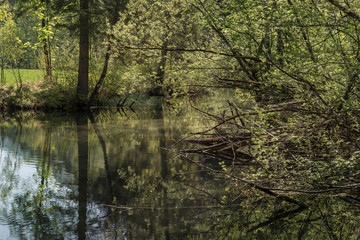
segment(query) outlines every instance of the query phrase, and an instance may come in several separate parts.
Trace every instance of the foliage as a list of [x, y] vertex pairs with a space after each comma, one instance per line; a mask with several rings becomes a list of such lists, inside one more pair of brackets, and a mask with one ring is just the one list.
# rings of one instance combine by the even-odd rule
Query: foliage
[[[232, 70], [219, 72], [219, 83], [229, 87], [241, 89], [240, 93], [251, 98], [254, 103], [252, 109], [246, 110], [236, 105], [236, 102], [229, 102], [228, 110], [222, 115], [215, 117], [216, 126], [203, 133], [208, 139], [210, 134], [215, 141], [210, 147], [199, 148], [198, 153], [212, 154], [238, 165], [240, 167], [224, 167], [223, 172], [235, 181], [245, 181], [251, 185], [269, 190], [284, 192], [291, 191], [297, 192], [303, 190], [315, 193], [322, 190], [333, 191], [353, 183], [357, 186], [359, 179], [359, 145], [360, 135], [358, 130], [359, 122], [359, 57], [358, 40], [360, 19], [357, 10], [359, 6], [357, 2], [327, 1], [205, 1], [191, 1], [201, 12], [214, 33], [224, 43], [222, 48], [236, 61]], [[219, 143], [219, 137], [224, 140]]]
[[1, 83], [4, 84], [5, 82], [5, 75], [4, 70], [7, 64], [12, 63], [16, 64], [17, 61], [20, 57], [24, 50], [23, 48], [27, 47], [27, 43], [24, 45], [18, 36], [17, 31], [17, 27], [15, 22], [14, 17], [7, 2], [8, 1], [1, 1], [0, 12], [0, 57], [1, 79]]
[[33, 32], [35, 32], [37, 37], [36, 41], [31, 48], [38, 53], [40, 58], [44, 61], [39, 61], [39, 65], [46, 70], [46, 77], [51, 79], [53, 64], [52, 62], [56, 59], [52, 55], [52, 45], [55, 38], [56, 33], [60, 30], [58, 26], [62, 26], [69, 23], [69, 13], [73, 6], [73, 3], [53, 0], [33, 0], [29, 1], [18, 1], [16, 5], [16, 10], [19, 16], [36, 19], [31, 27]]
[[36, 82], [35, 84], [30, 82], [24, 82], [21, 87], [17, 87], [9, 84], [3, 85], [0, 89], [0, 110], [24, 110], [39, 109], [45, 110], [49, 109], [70, 110], [73, 106], [72, 102], [74, 101], [75, 97], [75, 88], [62, 85], [54, 83], [42, 82]]
[[[183, 1], [158, 1], [134, 0], [128, 2], [127, 11], [123, 14], [111, 33], [112, 34], [117, 56], [129, 70], [123, 77], [125, 81], [132, 82], [138, 82], [141, 89], [147, 89], [159, 87], [163, 89], [167, 94], [180, 91], [188, 90], [189, 85], [198, 83], [200, 79], [206, 85], [204, 78], [204, 72], [197, 72], [193, 70], [199, 62], [206, 59], [205, 55], [197, 52], [197, 48], [201, 48], [201, 42], [207, 39], [208, 35], [202, 31], [202, 26], [196, 24], [200, 16], [192, 6]], [[135, 76], [132, 72], [138, 72]]]
[[[91, 6], [95, 12], [102, 11], [105, 15], [93, 17], [89, 88], [93, 90], [108, 60], [109, 67], [105, 81], [96, 104], [117, 103], [121, 97], [136, 93], [173, 97], [187, 95], [197, 86], [212, 85], [237, 89], [237, 100], [244, 101], [251, 100], [251, 104], [236, 103], [230, 99], [227, 107], [222, 109], [220, 115], [208, 114], [216, 119], [216, 127], [204, 133], [207, 137], [211, 133], [212, 137], [226, 139], [223, 143], [227, 151], [227, 160], [232, 161], [236, 157], [253, 163], [257, 166], [247, 166], [237, 172], [239, 177], [274, 187], [292, 187], [322, 189], [347, 183], [352, 178], [357, 178], [359, 165], [359, 112], [360, 107], [359, 62], [359, 4], [355, 1], [326, 0], [308, 1], [279, 0], [275, 1], [253, 0], [225, 0], [221, 1], [181, 0], [166, 1], [132, 0], [128, 1], [100, 1]], [[48, 21], [48, 25], [40, 30], [50, 39], [56, 35], [59, 39], [53, 39], [51, 47], [56, 66], [59, 70], [59, 78], [50, 85], [44, 85], [34, 97], [37, 104], [58, 108], [68, 107], [73, 99], [79, 49], [73, 38], [79, 32], [70, 26], [61, 33], [57, 28], [69, 16], [71, 24], [78, 20], [66, 11], [75, 3], [58, 6], [59, 2], [54, 0], [47, 3], [43, 1], [34, 1], [39, 19]], [[120, 18], [117, 22], [111, 6], [121, 3]], [[214, 147], [212, 154], [218, 154], [223, 148]], [[226, 173], [236, 171], [229, 167], [224, 169]]]
[[37, 92], [36, 98], [38, 103], [41, 108], [48, 109], [70, 109], [73, 107], [73, 103], [75, 100], [75, 88], [73, 87], [68, 87], [60, 84], [54, 83], [50, 83], [44, 82], [41, 86], [41, 90]]

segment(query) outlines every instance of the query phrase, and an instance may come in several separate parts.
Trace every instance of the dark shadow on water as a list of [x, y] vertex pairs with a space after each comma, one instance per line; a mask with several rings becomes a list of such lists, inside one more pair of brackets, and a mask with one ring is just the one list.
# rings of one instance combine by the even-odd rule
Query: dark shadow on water
[[87, 115], [77, 115], [76, 118], [77, 140], [78, 146], [78, 207], [78, 214], [77, 235], [79, 240], [83, 240], [86, 239], [87, 224], [86, 222], [87, 216], [88, 182], [88, 130], [89, 132], [88, 125], [88, 119]]

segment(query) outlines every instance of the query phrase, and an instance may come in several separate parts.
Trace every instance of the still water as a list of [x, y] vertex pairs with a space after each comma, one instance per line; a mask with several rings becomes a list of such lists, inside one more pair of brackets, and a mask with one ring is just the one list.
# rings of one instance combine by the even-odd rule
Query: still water
[[[192, 162], [178, 156], [178, 151], [190, 146], [177, 142], [192, 132], [202, 131], [208, 123], [206, 118], [190, 108], [176, 107], [167, 107], [155, 101], [135, 111], [105, 111], [88, 115], [46, 114], [34, 114], [30, 113], [0, 118], [0, 239], [268, 239], [357, 239], [360, 235], [360, 213], [358, 200], [342, 197], [316, 196], [297, 198], [311, 206], [305, 209], [262, 195], [245, 186], [239, 187], [239, 191], [229, 189], [230, 182], [226, 177], [204, 171]], [[200, 155], [188, 156], [194, 161], [204, 160]]]

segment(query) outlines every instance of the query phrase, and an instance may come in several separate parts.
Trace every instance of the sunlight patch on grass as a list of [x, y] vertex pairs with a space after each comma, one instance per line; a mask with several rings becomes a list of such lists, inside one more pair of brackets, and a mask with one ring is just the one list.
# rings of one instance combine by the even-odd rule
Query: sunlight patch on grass
[[5, 71], [5, 75], [6, 83], [11, 84], [16, 84], [19, 80], [19, 73], [22, 81], [23, 82], [36, 82], [42, 80], [44, 77], [45, 73], [43, 70], [35, 69], [10, 69], [6, 69]]

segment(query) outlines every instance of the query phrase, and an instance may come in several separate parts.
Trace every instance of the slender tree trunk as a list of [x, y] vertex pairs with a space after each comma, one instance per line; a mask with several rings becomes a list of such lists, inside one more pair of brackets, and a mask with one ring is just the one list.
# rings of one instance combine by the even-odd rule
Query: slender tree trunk
[[48, 36], [47, 38], [48, 54], [48, 71], [50, 80], [52, 80], [52, 63], [51, 56], [52, 58], [51, 45], [50, 39]]
[[[48, 37], [45, 37], [43, 40], [43, 50], [44, 58], [45, 62], [46, 76], [45, 76], [47, 80], [50, 80], [51, 78], [52, 73], [51, 72], [51, 66], [50, 51], [49, 49], [50, 47], [48, 39]], [[46, 20], [44, 19], [42, 19], [42, 28], [44, 29], [46, 26]]]
[[111, 45], [109, 42], [107, 48], [105, 58], [105, 60], [102, 73], [100, 77], [100, 78], [95, 86], [95, 87], [91, 95], [88, 103], [88, 107], [90, 107], [93, 103], [99, 92], [99, 90], [104, 81], [107, 74], [108, 66], [110, 58]]
[[5, 84], [6, 83], [5, 74], [4, 68], [5, 68], [4, 60], [2, 58], [1, 61], [1, 84]]
[[22, 79], [20, 72], [20, 70], [21, 69], [17, 68], [17, 72], [20, 86], [19, 89], [20, 90], [21, 90], [23, 86]]
[[[102, 85], [105, 80], [107, 74], [108, 68], [109, 63], [111, 55], [111, 49], [112, 47], [110, 41], [109, 41], [107, 45], [104, 64], [102, 73], [89, 99], [88, 103], [88, 107], [90, 107], [93, 103], [95, 99], [98, 95], [100, 89]], [[120, 17], [119, 12], [124, 10], [127, 3], [127, 1], [125, 1], [117, 0], [116, 3], [111, 21], [111, 26], [115, 25], [119, 18]], [[110, 38], [109, 35], [108, 38]]]
[[79, 47], [80, 51], [79, 56], [78, 82], [77, 91], [77, 108], [81, 109], [85, 108], [87, 101], [88, 92], [89, 66], [89, 0], [80, 0], [80, 38]]

